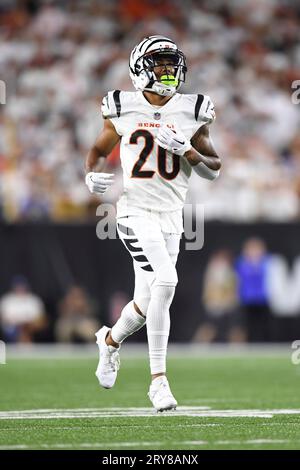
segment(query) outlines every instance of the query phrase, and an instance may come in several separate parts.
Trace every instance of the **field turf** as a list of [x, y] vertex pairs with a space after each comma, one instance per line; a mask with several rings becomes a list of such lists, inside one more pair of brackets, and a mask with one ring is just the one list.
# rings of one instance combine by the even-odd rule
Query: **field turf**
[[188, 357], [178, 356], [169, 358], [169, 379], [172, 390], [179, 403], [178, 411], [161, 414], [154, 413], [147, 396], [149, 383], [147, 358], [121, 357], [121, 369], [114, 389], [106, 390], [99, 387], [94, 373], [98, 357], [82, 358], [8, 359], [7, 365], [0, 365], [0, 449], [109, 449], [113, 450], [154, 449], [300, 449], [300, 367], [292, 364], [288, 352], [272, 355], [261, 354], [225, 355], [193, 355]]

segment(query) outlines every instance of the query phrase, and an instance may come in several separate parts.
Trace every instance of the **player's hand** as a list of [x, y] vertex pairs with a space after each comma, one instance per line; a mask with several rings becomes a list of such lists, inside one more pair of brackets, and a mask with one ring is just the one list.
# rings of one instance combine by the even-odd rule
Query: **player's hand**
[[88, 187], [88, 188], [91, 193], [102, 194], [112, 185], [114, 181], [113, 178], [114, 174], [103, 173], [93, 172], [88, 172], [85, 178], [85, 182]]
[[161, 147], [172, 153], [177, 155], [182, 156], [192, 148], [191, 144], [189, 140], [185, 137], [181, 130], [177, 126], [175, 129], [171, 129], [166, 125], [162, 125], [159, 129], [158, 133], [155, 139], [156, 143]]

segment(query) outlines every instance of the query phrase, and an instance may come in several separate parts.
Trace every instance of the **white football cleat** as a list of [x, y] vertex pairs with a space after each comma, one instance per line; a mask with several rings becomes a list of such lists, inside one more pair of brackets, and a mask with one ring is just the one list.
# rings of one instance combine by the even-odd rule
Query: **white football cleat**
[[159, 412], [174, 409], [177, 407], [177, 402], [172, 393], [170, 389], [168, 381], [166, 376], [159, 376], [153, 380], [151, 384], [149, 389], [148, 396], [152, 403], [155, 409]]
[[96, 342], [99, 347], [99, 361], [97, 369], [95, 373], [98, 379], [101, 386], [108, 389], [113, 387], [115, 383], [120, 365], [120, 361], [119, 354], [120, 346], [117, 348], [107, 345], [105, 341], [107, 335], [110, 330], [108, 327], [104, 326], [94, 334], [97, 338]]

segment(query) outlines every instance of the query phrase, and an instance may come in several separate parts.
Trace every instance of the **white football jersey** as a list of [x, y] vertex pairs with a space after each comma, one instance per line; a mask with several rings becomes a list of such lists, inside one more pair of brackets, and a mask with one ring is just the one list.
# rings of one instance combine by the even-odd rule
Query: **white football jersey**
[[135, 208], [141, 208], [153, 211], [166, 212], [182, 210], [185, 200], [192, 168], [185, 158], [173, 154], [158, 146], [154, 140], [160, 126], [166, 124], [171, 127], [177, 125], [189, 140], [201, 126], [207, 123], [203, 115], [209, 106], [213, 106], [209, 96], [198, 94], [181, 94], [177, 93], [163, 106], [154, 106], [149, 103], [141, 91], [133, 92], [115, 90], [108, 92], [102, 103], [102, 109], [103, 117], [111, 120], [117, 132], [121, 137], [120, 156], [123, 173], [124, 190], [117, 204], [117, 216], [135, 215]]

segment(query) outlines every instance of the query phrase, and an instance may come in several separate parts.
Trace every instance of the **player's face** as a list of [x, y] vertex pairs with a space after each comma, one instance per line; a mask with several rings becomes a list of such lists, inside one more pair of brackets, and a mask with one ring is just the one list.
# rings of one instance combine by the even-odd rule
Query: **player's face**
[[154, 72], [158, 80], [159, 80], [161, 76], [166, 75], [174, 75], [175, 73], [175, 69], [174, 64], [172, 60], [168, 58], [161, 58], [163, 57], [159, 58], [155, 61], [156, 64], [154, 68]]

